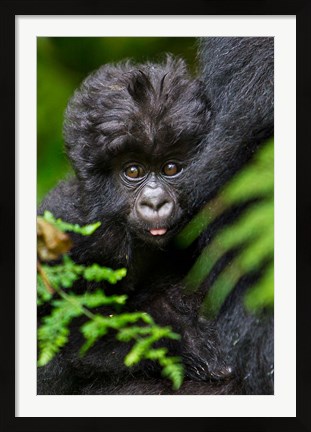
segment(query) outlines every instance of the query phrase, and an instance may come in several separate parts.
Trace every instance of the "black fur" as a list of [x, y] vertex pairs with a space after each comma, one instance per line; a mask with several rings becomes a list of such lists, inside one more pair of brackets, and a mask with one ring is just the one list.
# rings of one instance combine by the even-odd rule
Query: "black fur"
[[[165, 241], [153, 238], [144, 239], [140, 231], [143, 227], [134, 224], [129, 215], [134, 205], [130, 193], [120, 182], [117, 174], [123, 155], [127, 152], [154, 160], [163, 159], [173, 152], [180, 154], [185, 164], [182, 175], [164, 184], [173, 191], [176, 211], [167, 222], [175, 235], [252, 154], [263, 140], [273, 134], [273, 38], [204, 38], [200, 40], [199, 59], [202, 69], [200, 80], [191, 78], [183, 61], [168, 57], [164, 63], [136, 65], [129, 62], [113, 66], [104, 66], [87, 78], [69, 103], [66, 113], [64, 131], [67, 152], [76, 172], [76, 177], [60, 183], [46, 198], [40, 207], [39, 214], [46, 209], [65, 220], [82, 225], [101, 220], [102, 226], [90, 237], [74, 236], [73, 259], [87, 264], [95, 262], [115, 268], [128, 267], [128, 276], [112, 290], [128, 293], [127, 310], [145, 310], [160, 324], [169, 324], [183, 336], [181, 342], [169, 343], [170, 353], [182, 356], [186, 369], [186, 381], [176, 393], [172, 391], [169, 383], [161, 377], [159, 367], [154, 363], [144, 362], [130, 369], [122, 363], [129, 346], [117, 342], [112, 335], [101, 339], [82, 359], [76, 354], [82, 342], [77, 322], [68, 345], [50, 364], [38, 370], [38, 394], [273, 394], [273, 316], [267, 312], [260, 317], [249, 314], [242, 307], [241, 294], [252, 281], [252, 274], [244, 278], [228, 298], [218, 317], [213, 322], [200, 317], [199, 309], [208, 284], [204, 284], [199, 291], [191, 295], [184, 292], [182, 281], [213, 232], [204, 235], [187, 251], [177, 250], [171, 237]], [[77, 290], [92, 289], [81, 283]]]

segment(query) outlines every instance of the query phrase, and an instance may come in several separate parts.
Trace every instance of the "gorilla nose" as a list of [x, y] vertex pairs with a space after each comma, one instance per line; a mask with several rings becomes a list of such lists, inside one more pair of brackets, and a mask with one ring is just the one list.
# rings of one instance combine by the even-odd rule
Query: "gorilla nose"
[[137, 211], [140, 217], [145, 220], [151, 222], [155, 221], [164, 220], [171, 216], [174, 206], [173, 202], [170, 196], [161, 188], [151, 189], [145, 191], [138, 202]]

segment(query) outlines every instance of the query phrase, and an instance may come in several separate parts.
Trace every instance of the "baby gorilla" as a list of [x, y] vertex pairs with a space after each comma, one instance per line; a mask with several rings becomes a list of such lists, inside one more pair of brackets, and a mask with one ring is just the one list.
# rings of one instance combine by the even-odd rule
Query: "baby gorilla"
[[[124, 366], [124, 358], [128, 351], [128, 345], [117, 341], [112, 334], [101, 339], [81, 358], [78, 351], [84, 340], [79, 330], [81, 323], [78, 319], [72, 327], [69, 342], [54, 360], [38, 371], [38, 394], [225, 394], [271, 392], [270, 384], [262, 381], [259, 388], [242, 378], [249, 372], [243, 369], [253, 344], [262, 347], [256, 338], [248, 341], [248, 331], [253, 336], [256, 318], [246, 317], [239, 304], [239, 299], [232, 300], [225, 314], [238, 318], [244, 332], [247, 347], [241, 361], [235, 361], [236, 352], [228, 356], [235, 330], [219, 324], [226, 328], [225, 335], [219, 338], [218, 322], [210, 322], [199, 316], [203, 295], [200, 291], [190, 294], [185, 292], [182, 282], [200, 252], [191, 249], [183, 251], [175, 247], [174, 237], [189, 221], [207, 199], [210, 189], [206, 186], [206, 174], [202, 168], [204, 147], [213, 119], [204, 84], [200, 80], [191, 78], [183, 60], [168, 56], [163, 64], [150, 63], [135, 65], [129, 62], [103, 66], [84, 81], [69, 103], [65, 114], [64, 133], [67, 152], [75, 171], [76, 176], [59, 184], [45, 199], [39, 209], [39, 213], [49, 210], [58, 218], [82, 225], [98, 221], [102, 223], [92, 236], [72, 235], [74, 247], [70, 252], [74, 261], [87, 265], [95, 263], [113, 268], [126, 267], [128, 271], [126, 278], [113, 287], [104, 287], [107, 293], [127, 293], [126, 311], [146, 311], [160, 325], [169, 325], [182, 336], [180, 341], [162, 341], [169, 348], [169, 355], [181, 355], [185, 368], [185, 381], [181, 388], [174, 393], [169, 382], [161, 377], [161, 370], [156, 362], [142, 362], [131, 368]], [[93, 288], [90, 283], [79, 281], [76, 287], [77, 293]], [[261, 373], [259, 368], [251, 363], [252, 370]], [[254, 382], [259, 382], [254, 371]]]
[[[86, 79], [70, 101], [66, 113], [64, 129], [67, 153], [76, 172], [76, 178], [61, 184], [46, 198], [39, 211], [49, 209], [58, 217], [82, 224], [97, 221], [102, 222], [102, 227], [92, 239], [86, 240], [76, 239], [73, 255], [78, 261], [96, 261], [106, 265], [131, 267], [139, 246], [149, 245], [152, 250], [163, 248], [190, 218], [195, 208], [193, 185], [195, 174], [194, 165], [199, 153], [201, 139], [208, 132], [210, 111], [202, 82], [189, 77], [185, 63], [168, 56], [164, 64], [145, 64], [136, 66], [128, 62], [114, 66], [104, 66]], [[135, 264], [135, 274], [140, 273]]]
[[[86, 264], [95, 263], [116, 268], [126, 266], [129, 275], [118, 285], [117, 289], [128, 294], [127, 310], [148, 311], [159, 324], [169, 324], [183, 336], [183, 349], [175, 342], [171, 348], [172, 352], [184, 355], [185, 365], [189, 364], [188, 377], [217, 379], [227, 375], [228, 371], [219, 357], [215, 333], [197, 320], [198, 305], [192, 307], [190, 298], [184, 301], [185, 296], [178, 284], [191, 266], [192, 260], [173, 250], [172, 239], [191, 217], [195, 209], [193, 183], [195, 162], [200, 156], [200, 142], [207, 132], [211, 113], [203, 85], [199, 80], [190, 78], [184, 61], [168, 56], [163, 64], [134, 65], [129, 62], [104, 66], [88, 77], [74, 95], [67, 108], [64, 129], [67, 152], [75, 170], [76, 178], [60, 183], [46, 198], [38, 211], [51, 210], [55, 216], [74, 223], [84, 224], [100, 221], [102, 226], [90, 237], [74, 236], [74, 247], [70, 253], [75, 261]], [[158, 378], [161, 374], [156, 365], [146, 366], [140, 376], [139, 366], [130, 371], [122, 364], [128, 346], [105, 337], [82, 359], [77, 356], [81, 341], [73, 330], [71, 340], [58, 358], [39, 371], [38, 393], [60, 394], [65, 393], [156, 393], [164, 390], [154, 383], [150, 386], [131, 383], [128, 390], [117, 389], [121, 375]], [[165, 383], [168, 392], [170, 386]]]

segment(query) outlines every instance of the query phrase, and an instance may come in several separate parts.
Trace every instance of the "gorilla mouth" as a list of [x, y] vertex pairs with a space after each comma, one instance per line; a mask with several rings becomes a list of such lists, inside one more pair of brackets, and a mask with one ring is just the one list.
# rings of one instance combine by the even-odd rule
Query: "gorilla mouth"
[[151, 235], [156, 236], [160, 236], [164, 235], [167, 231], [167, 229], [165, 228], [160, 228], [156, 229], [150, 229], [149, 231]]

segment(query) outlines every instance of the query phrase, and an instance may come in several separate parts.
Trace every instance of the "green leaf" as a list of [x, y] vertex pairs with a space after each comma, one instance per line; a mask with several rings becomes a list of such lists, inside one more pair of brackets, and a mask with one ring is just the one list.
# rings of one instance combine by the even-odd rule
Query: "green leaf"
[[50, 301], [52, 297], [52, 293], [48, 291], [46, 287], [43, 282], [42, 278], [40, 274], [37, 274], [37, 302], [38, 306], [42, 305], [42, 304]]
[[83, 226], [81, 226], [77, 224], [73, 224], [65, 222], [61, 219], [60, 218], [56, 219], [51, 212], [46, 210], [44, 213], [43, 218], [48, 222], [52, 224], [60, 230], [65, 232], [68, 231], [74, 232], [85, 236], [93, 234], [94, 232], [101, 224], [100, 222], [95, 222], [97, 223], [90, 224]]
[[116, 304], [121, 305], [125, 304], [127, 297], [126, 295], [116, 295], [106, 296], [106, 295], [103, 290], [99, 289], [97, 291], [93, 292], [86, 292], [83, 296], [83, 303], [86, 307], [91, 308], [100, 307], [98, 306], [107, 305], [112, 305]]
[[105, 267], [102, 267], [97, 264], [93, 264], [85, 269], [83, 273], [84, 278], [89, 281], [94, 281], [98, 282], [104, 280], [108, 281], [111, 284], [115, 284], [119, 281], [126, 276], [127, 272], [126, 268], [122, 268], [117, 270], [113, 270], [109, 268]]
[[248, 291], [245, 296], [245, 307], [250, 311], [255, 312], [263, 308], [272, 308], [274, 303], [274, 268], [272, 263], [268, 268], [260, 280], [252, 287]]
[[108, 332], [109, 328], [108, 319], [100, 315], [96, 315], [93, 320], [86, 323], [81, 327], [81, 331], [85, 337], [86, 341], [80, 350], [80, 354], [83, 355], [91, 348], [98, 339], [102, 337]]
[[182, 384], [184, 377], [184, 369], [182, 363], [181, 365], [180, 359], [175, 357], [170, 357], [171, 362], [165, 366], [164, 367], [162, 371], [163, 376], [168, 378], [172, 381], [174, 390], [178, 390]]

